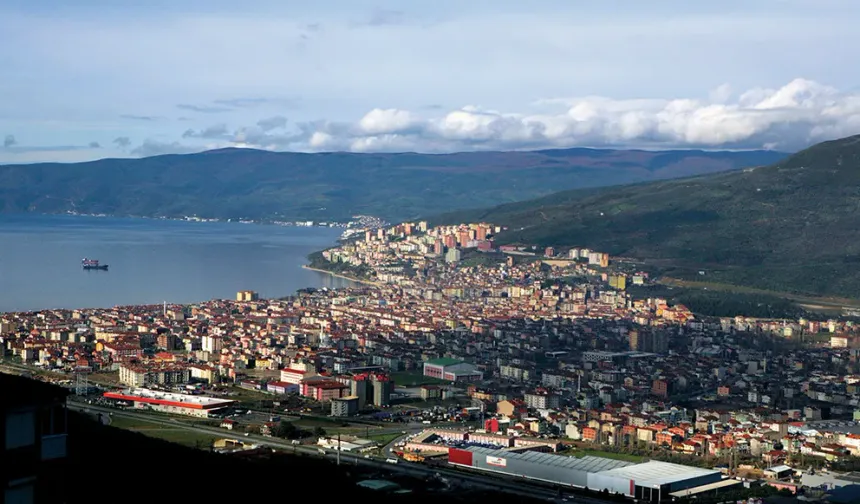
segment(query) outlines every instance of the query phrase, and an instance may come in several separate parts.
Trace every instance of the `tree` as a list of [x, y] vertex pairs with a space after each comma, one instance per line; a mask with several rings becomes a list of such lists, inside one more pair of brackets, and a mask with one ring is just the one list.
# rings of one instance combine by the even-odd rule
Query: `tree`
[[325, 437], [327, 433], [326, 432], [324, 428], [317, 426], [314, 430], [313, 433], [316, 438]]
[[274, 434], [278, 437], [288, 439], [297, 439], [301, 437], [302, 431], [295, 426], [292, 422], [280, 421], [275, 430]]

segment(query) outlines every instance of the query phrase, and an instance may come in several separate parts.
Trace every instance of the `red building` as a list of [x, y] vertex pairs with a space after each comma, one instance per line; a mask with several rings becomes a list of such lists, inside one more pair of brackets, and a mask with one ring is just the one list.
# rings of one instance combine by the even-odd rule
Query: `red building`
[[303, 380], [300, 385], [300, 394], [304, 397], [311, 398], [320, 402], [328, 402], [335, 398], [340, 398], [348, 395], [349, 387], [335, 380], [323, 379], [321, 380]]

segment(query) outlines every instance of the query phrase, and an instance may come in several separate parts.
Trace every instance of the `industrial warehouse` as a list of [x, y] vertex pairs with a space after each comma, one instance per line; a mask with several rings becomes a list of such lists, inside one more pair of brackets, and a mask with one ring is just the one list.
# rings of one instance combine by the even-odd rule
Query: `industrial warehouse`
[[721, 482], [723, 475], [718, 471], [656, 461], [634, 463], [591, 456], [577, 458], [533, 451], [513, 451], [479, 447], [458, 448], [450, 447], [449, 452], [449, 463], [456, 466], [520, 477], [555, 484], [600, 491], [607, 491], [639, 499], [657, 501], [677, 492], [684, 491], [695, 494], [697, 488]]
[[131, 402], [135, 408], [144, 409], [150, 409], [161, 412], [206, 418], [218, 411], [233, 404], [234, 400], [221, 399], [200, 395], [195, 395], [171, 393], [139, 388], [131, 388], [113, 392], [107, 392], [103, 394], [104, 398]]

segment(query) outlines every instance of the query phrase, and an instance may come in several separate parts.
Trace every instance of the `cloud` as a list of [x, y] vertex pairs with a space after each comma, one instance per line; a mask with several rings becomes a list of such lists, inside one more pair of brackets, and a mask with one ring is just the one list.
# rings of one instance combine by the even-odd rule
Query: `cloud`
[[102, 147], [101, 146], [99, 142], [95, 141], [88, 143], [88, 148], [94, 149], [98, 149]]
[[235, 98], [233, 99], [228, 99], [216, 100], [212, 103], [214, 103], [231, 107], [235, 107], [242, 108], [255, 106], [267, 103], [269, 99], [263, 98]]
[[370, 17], [365, 24], [371, 26], [399, 25], [404, 23], [406, 19], [404, 11], [383, 9], [376, 9], [371, 13]]
[[810, 80], [796, 79], [777, 89], [756, 88], [733, 97], [729, 86], [720, 86], [705, 100], [692, 98], [619, 100], [603, 97], [541, 100], [537, 105], [551, 110], [538, 113], [510, 113], [468, 106], [439, 115], [423, 116], [416, 112], [396, 109], [373, 109], [353, 124], [317, 122], [306, 132], [308, 147], [314, 150], [388, 151], [411, 150], [432, 152], [491, 149], [521, 149], [578, 146], [604, 147], [683, 148], [772, 148], [796, 150], [822, 140], [860, 133], [860, 93], [845, 93]]
[[220, 106], [202, 106], [187, 104], [179, 104], [175, 106], [180, 109], [185, 110], [201, 113], [221, 113], [228, 112], [232, 110], [232, 108]]
[[273, 116], [273, 117], [262, 119], [257, 122], [257, 126], [263, 130], [267, 132], [278, 128], [282, 128], [286, 126], [287, 122], [287, 118], [282, 116]]
[[184, 138], [218, 139], [229, 139], [230, 136], [227, 127], [227, 125], [222, 123], [211, 126], [199, 131], [189, 129], [184, 132], [182, 136]]
[[274, 150], [378, 152], [414, 151], [431, 153], [484, 150], [515, 150], [582, 146], [587, 147], [664, 149], [673, 148], [738, 149], [762, 148], [794, 151], [820, 141], [860, 133], [860, 91], [843, 92], [811, 80], [796, 79], [776, 89], [757, 88], [735, 93], [727, 84], [702, 94], [708, 98], [643, 99], [617, 99], [597, 96], [543, 99], [533, 103], [528, 112], [507, 112], [475, 106], [466, 106], [451, 110], [422, 107], [412, 110], [393, 108], [373, 108], [355, 121], [298, 121], [288, 128], [286, 117], [276, 116], [261, 119], [253, 125], [234, 127], [222, 122], [200, 130], [188, 129], [177, 142], [148, 142], [133, 151], [139, 155], [169, 152], [188, 152], [213, 147], [238, 146]]
[[124, 137], [118, 137], [114, 139], [112, 143], [114, 144], [121, 149], [125, 150], [126, 149], [130, 146], [131, 142], [129, 138], [130, 137], [126, 137], [122, 136]]
[[9, 134], [5, 136], [3, 144], [4, 148], [8, 148], [13, 146], [17, 144], [17, 142], [14, 136], [14, 135]]
[[144, 157], [171, 154], [185, 154], [199, 152], [203, 150], [207, 150], [211, 146], [205, 146], [199, 147], [184, 145], [178, 142], [162, 142], [155, 140], [147, 139], [139, 146], [131, 150], [130, 154]]
[[124, 119], [127, 119], [141, 121], [153, 121], [159, 119], [158, 117], [154, 116], [148, 116], [128, 114], [123, 114], [119, 116]]

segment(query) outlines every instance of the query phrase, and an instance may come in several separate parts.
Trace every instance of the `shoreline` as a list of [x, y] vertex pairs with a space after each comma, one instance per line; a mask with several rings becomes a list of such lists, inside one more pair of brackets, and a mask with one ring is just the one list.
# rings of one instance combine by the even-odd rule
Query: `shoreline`
[[308, 265], [302, 265], [302, 268], [313, 271], [330, 275], [334, 277], [343, 279], [360, 284], [374, 286], [379, 286], [381, 283], [368, 280], [363, 280], [332, 272], [327, 270], [311, 267]]

